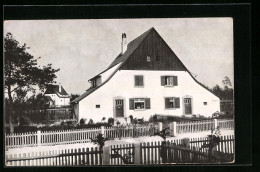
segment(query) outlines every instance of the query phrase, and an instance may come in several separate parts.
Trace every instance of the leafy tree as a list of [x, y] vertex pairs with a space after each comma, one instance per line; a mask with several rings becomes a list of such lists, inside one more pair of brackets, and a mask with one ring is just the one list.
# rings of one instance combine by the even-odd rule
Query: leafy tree
[[220, 98], [222, 97], [222, 92], [223, 92], [222, 88], [218, 85], [216, 85], [212, 88], [212, 92], [217, 96]]
[[228, 88], [226, 85], [224, 88], [222, 88], [218, 85], [215, 86], [211, 89], [213, 93], [221, 99], [228, 100], [233, 100], [233, 90], [232, 88]]
[[41, 110], [49, 108], [49, 105], [47, 103], [48, 101], [46, 96], [43, 95], [45, 94], [39, 93], [40, 94], [35, 95], [37, 96], [33, 95], [27, 99], [26, 103], [25, 101], [26, 105], [26, 109], [31, 110]]
[[70, 102], [74, 100], [75, 99], [81, 95], [78, 94], [71, 94], [70, 101]]
[[[35, 91], [34, 86], [38, 86], [42, 92], [47, 84], [55, 83], [54, 79], [57, 77], [55, 73], [59, 71], [59, 69], [53, 69], [51, 64], [41, 67], [37, 65], [37, 61], [40, 57], [36, 60], [31, 54], [27, 52], [28, 47], [24, 44], [22, 45], [15, 39], [11, 33], [7, 33], [4, 39], [4, 74], [5, 90], [7, 90], [8, 98], [10, 106], [10, 110], [12, 113], [12, 106], [14, 101], [12, 95], [16, 93], [17, 99], [23, 99], [28, 91]], [[11, 123], [11, 117], [10, 119], [10, 125]]]

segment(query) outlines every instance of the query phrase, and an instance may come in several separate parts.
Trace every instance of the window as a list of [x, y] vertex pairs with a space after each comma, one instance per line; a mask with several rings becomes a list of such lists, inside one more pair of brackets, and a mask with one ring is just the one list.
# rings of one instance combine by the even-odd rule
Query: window
[[204, 105], [207, 105], [207, 102], [203, 102]]
[[95, 87], [96, 85], [96, 80], [92, 80], [92, 87]]
[[96, 105], [96, 108], [100, 108], [100, 105]]
[[135, 75], [135, 86], [144, 86], [143, 79], [143, 75]]
[[161, 76], [161, 85], [164, 86], [177, 86], [178, 85], [178, 81], [177, 76]]
[[186, 104], [190, 104], [190, 99], [186, 98], [185, 100], [184, 98], [184, 103]]
[[180, 98], [178, 97], [166, 97], [165, 100], [165, 108], [167, 109], [171, 109], [180, 108]]
[[150, 56], [147, 56], [147, 62], [150, 62], [151, 60]]
[[138, 99], [134, 101], [134, 106], [135, 110], [145, 109], [145, 100], [143, 99]]
[[160, 61], [160, 57], [158, 56], [156, 56], [156, 61]]
[[150, 109], [150, 98], [130, 98], [129, 101], [129, 109], [132, 110], [141, 110]]

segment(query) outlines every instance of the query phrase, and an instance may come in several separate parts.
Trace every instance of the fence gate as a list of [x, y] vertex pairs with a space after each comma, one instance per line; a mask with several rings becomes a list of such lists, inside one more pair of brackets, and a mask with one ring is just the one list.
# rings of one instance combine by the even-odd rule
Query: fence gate
[[133, 164], [134, 164], [135, 160], [135, 145], [133, 144], [124, 144], [122, 145], [117, 145], [111, 146], [110, 151], [110, 164], [113, 165]]

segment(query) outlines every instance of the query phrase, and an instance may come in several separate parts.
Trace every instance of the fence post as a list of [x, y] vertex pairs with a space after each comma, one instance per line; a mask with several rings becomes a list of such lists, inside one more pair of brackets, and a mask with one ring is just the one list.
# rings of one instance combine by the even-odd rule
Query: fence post
[[163, 127], [162, 122], [160, 122], [158, 123], [159, 127], [159, 131], [162, 131], [163, 129]]
[[104, 137], [105, 131], [105, 126], [101, 126], [101, 133]]
[[41, 130], [37, 130], [37, 146], [41, 146]]
[[217, 127], [217, 119], [213, 119], [214, 125], [214, 129], [218, 128]]
[[177, 123], [175, 122], [173, 122], [173, 126], [172, 131], [173, 136], [177, 136]]
[[102, 160], [103, 160], [102, 164], [105, 165], [110, 165], [110, 158], [111, 146], [104, 146], [103, 149], [103, 153], [102, 157], [103, 155]]
[[134, 164], [141, 164], [141, 148], [140, 143], [135, 143], [134, 146], [135, 147], [134, 150]]

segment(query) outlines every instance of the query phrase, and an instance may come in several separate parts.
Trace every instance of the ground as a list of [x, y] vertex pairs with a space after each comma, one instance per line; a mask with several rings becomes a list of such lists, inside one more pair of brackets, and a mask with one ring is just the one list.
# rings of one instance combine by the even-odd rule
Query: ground
[[[59, 150], [70, 149], [87, 148], [94, 147], [98, 147], [98, 145], [93, 143], [81, 143], [77, 144], [72, 144], [62, 145], [48, 146], [32, 147], [16, 148], [10, 149], [6, 151], [6, 154], [13, 154], [26, 153], [33, 152], [48, 151]], [[124, 144], [130, 144], [135, 143], [148, 142], [163, 141], [162, 137], [156, 136], [145, 136], [147, 137], [129, 138], [122, 138], [121, 140], [117, 139], [108, 141], [105, 142], [105, 146], [115, 145]], [[181, 134], [175, 137], [168, 137], [167, 140], [176, 139], [187, 138], [191, 138], [206, 137], [210, 134], [210, 130], [206, 132], [194, 133], [187, 133]], [[220, 135], [234, 135], [234, 130], [222, 130]]]

